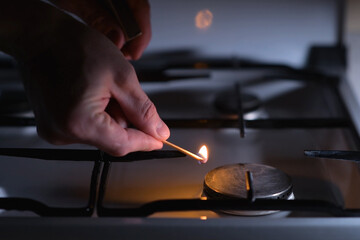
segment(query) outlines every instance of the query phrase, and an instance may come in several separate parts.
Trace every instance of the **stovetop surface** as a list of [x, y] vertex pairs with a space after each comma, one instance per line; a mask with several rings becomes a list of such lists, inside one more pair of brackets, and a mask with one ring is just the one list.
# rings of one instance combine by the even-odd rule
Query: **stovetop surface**
[[[314, 200], [323, 200], [347, 208], [360, 208], [360, 193], [357, 188], [360, 178], [358, 164], [347, 161], [309, 158], [304, 156], [304, 149], [316, 149], [357, 150], [356, 140], [351, 129], [342, 125], [329, 127], [311, 127], [305, 126], [285, 127], [254, 127], [250, 122], [256, 120], [303, 120], [307, 121], [329, 119], [346, 119], [347, 115], [335, 95], [328, 95], [332, 90], [321, 82], [295, 80], [290, 77], [276, 77], [261, 79], [259, 71], [238, 71], [229, 72], [213, 71], [210, 78], [173, 81], [163, 83], [144, 83], [143, 87], [157, 107], [160, 116], [169, 122], [180, 120], [180, 125], [171, 129], [170, 141], [195, 153], [202, 144], [206, 144], [210, 152], [209, 162], [201, 165], [189, 157], [132, 162], [112, 163], [109, 173], [104, 200], [104, 206], [113, 208], [136, 207], [158, 200], [185, 199], [202, 198], [203, 183], [205, 175], [214, 168], [228, 164], [245, 163], [256, 163], [268, 165], [279, 169], [291, 177], [295, 199]], [[0, 181], [0, 197], [19, 197], [30, 198], [55, 207], [80, 207], [87, 204], [93, 162], [49, 161], [1, 156]], [[259, 109], [244, 115], [245, 124], [245, 137], [241, 138], [238, 128], [189, 127], [181, 126], [181, 120], [215, 119], [220, 120], [238, 120], [238, 115], [221, 113], [214, 105], [214, 100], [220, 92], [236, 90], [235, 83], [240, 83], [242, 92], [250, 93], [258, 97], [262, 103]], [[0, 136], [0, 148], [56, 148], [39, 139], [33, 126], [27, 127], [1, 127]], [[208, 218], [235, 217], [213, 211], [177, 211], [156, 213], [150, 217], [200, 218], [204, 216]], [[312, 213], [296, 211], [279, 213], [263, 217], [313, 217], [328, 215], [323, 213]], [[30, 212], [2, 211], [0, 216], [36, 216]], [[71, 145], [64, 148], [85, 149], [93, 149], [83, 145]]]

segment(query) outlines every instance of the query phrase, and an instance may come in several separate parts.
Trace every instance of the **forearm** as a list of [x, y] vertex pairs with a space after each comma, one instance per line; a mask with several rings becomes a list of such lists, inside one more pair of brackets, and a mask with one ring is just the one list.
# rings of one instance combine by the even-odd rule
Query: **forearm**
[[13, 0], [9, 1], [0, 1], [0, 50], [5, 52], [10, 55], [14, 56], [18, 60], [23, 60], [26, 58], [30, 58], [36, 54], [39, 50], [51, 45], [54, 38], [54, 30], [58, 28], [64, 21], [68, 21], [70, 17], [56, 8], [38, 0]]

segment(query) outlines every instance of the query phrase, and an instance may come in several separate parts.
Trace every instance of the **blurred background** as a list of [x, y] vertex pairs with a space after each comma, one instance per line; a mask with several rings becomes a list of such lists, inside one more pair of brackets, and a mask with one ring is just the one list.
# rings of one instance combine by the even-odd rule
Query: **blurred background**
[[[274, 63], [284, 63], [296, 67], [303, 67], [306, 62], [309, 52], [309, 47], [313, 45], [327, 46], [336, 44], [338, 39], [335, 19], [336, 14], [334, 10], [337, 0], [294, 0], [290, 1], [276, 0], [259, 0], [255, 1], [235, 0], [228, 0], [220, 3], [215, 0], [178, 1], [160, 0], [150, 0], [152, 13], [153, 37], [146, 54], [150, 54], [175, 50], [179, 52], [189, 50], [202, 51], [211, 56], [239, 57]], [[346, 0], [344, 38], [348, 48], [347, 54], [348, 62], [346, 70], [347, 78], [355, 93], [357, 100], [360, 106], [360, 0]], [[2, 71], [8, 68], [9, 63], [0, 52], [0, 78], [2, 85], [16, 81], [20, 82], [18, 73], [13, 71]], [[209, 46], [204, 52], [204, 46]]]
[[360, 0], [347, 0], [346, 17], [346, 27], [345, 31], [346, 31], [345, 37], [348, 48], [348, 63], [347, 75], [350, 83], [356, 93], [357, 99], [360, 104]]

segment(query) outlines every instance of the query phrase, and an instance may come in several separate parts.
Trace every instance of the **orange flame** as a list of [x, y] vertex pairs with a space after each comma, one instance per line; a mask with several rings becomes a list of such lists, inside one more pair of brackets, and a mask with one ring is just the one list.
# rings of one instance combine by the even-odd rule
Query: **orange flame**
[[200, 149], [198, 153], [198, 155], [200, 155], [203, 159], [202, 163], [206, 163], [208, 160], [208, 150], [206, 146], [207, 145], [203, 145]]

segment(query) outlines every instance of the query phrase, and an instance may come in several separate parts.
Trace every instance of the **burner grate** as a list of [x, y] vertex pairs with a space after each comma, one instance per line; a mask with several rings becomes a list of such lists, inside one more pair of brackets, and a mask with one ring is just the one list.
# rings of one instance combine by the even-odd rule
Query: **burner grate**
[[[59, 216], [63, 217], [70, 216], [84, 216], [84, 217], [93, 215], [97, 199], [97, 194], [100, 176], [101, 164], [105, 161], [105, 166], [103, 172], [103, 176], [107, 165], [111, 162], [128, 162], [149, 160], [154, 159], [175, 158], [184, 157], [185, 155], [177, 151], [163, 151], [139, 152], [131, 153], [123, 157], [114, 157], [102, 152], [98, 150], [85, 150], [63, 149], [36, 149], [2, 148], [0, 151], [0, 155], [31, 158], [40, 159], [50, 161], [56, 160], [57, 161], [89, 161], [94, 162], [94, 164], [91, 176], [88, 202], [86, 206], [81, 208], [50, 207], [43, 203], [32, 199], [22, 198], [13, 198], [9, 197], [5, 198], [0, 198], [0, 209], [22, 211], [30, 211], [41, 216]], [[99, 193], [104, 192], [103, 188], [104, 184], [100, 188]]]
[[[50, 207], [40, 202], [31, 199], [13, 198], [0, 198], [0, 209], [25, 211], [31, 211], [41, 216], [91, 216], [96, 209], [98, 216], [105, 217], [145, 217], [157, 212], [195, 210], [207, 210], [220, 211], [229, 210], [264, 211], [268, 210], [314, 212], [326, 213], [335, 216], [360, 217], [360, 209], [347, 209], [330, 202], [321, 200], [311, 200], [297, 199], [293, 200], [277, 199], [263, 199], [255, 198], [252, 186], [247, 193], [247, 199], [185, 199], [153, 201], [136, 208], [111, 208], [104, 206], [104, 200], [110, 167], [115, 162], [127, 162], [166, 158], [174, 158], [184, 156], [180, 153], [173, 151], [156, 151], [147, 153], [143, 152], [133, 153], [121, 158], [116, 158], [96, 150], [25, 149], [0, 149], [0, 154], [48, 160], [77, 161], [90, 161], [94, 162], [91, 178], [88, 204], [82, 208], [62, 208]], [[245, 85], [235, 84], [235, 91], [237, 96], [238, 114], [238, 119], [223, 118], [189, 119], [164, 119], [170, 128], [235, 128], [240, 130], [240, 137], [245, 136], [245, 129], [282, 129], [286, 128], [295, 129], [322, 128], [343, 128], [350, 129], [358, 145], [360, 141], [354, 126], [336, 87], [338, 79], [320, 74], [292, 69], [285, 66], [257, 64], [243, 62], [235, 64], [245, 68], [270, 68], [285, 70], [286, 74], [282, 75], [265, 76], [249, 83], [254, 84], [271, 81], [277, 78], [294, 80], [306, 83], [315, 83], [320, 85], [330, 92], [334, 93], [334, 99], [340, 106], [342, 113], [341, 117], [319, 118], [274, 118], [247, 120], [243, 119], [242, 98], [242, 89]], [[0, 116], [0, 126], [34, 126], [36, 121], [32, 118], [26, 118], [6, 116]], [[221, 68], [222, 61], [208, 63], [209, 68]], [[171, 66], [168, 68], [192, 68], [191, 64]], [[251, 176], [248, 176], [249, 185], [251, 185]]]

